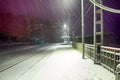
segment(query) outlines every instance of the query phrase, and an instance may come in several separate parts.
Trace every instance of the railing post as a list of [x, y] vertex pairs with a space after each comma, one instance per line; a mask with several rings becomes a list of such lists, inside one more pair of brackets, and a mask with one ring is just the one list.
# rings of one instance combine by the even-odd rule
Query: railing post
[[118, 64], [116, 68], [116, 73], [115, 80], [120, 80], [120, 64]]

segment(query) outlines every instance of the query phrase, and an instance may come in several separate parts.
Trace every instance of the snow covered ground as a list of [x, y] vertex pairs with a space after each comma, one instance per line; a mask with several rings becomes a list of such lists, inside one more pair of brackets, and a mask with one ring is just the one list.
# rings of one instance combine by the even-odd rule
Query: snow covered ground
[[60, 49], [60, 47], [57, 49], [56, 50], [50, 57], [46, 62], [42, 68], [41, 68], [39, 73], [32, 80], [115, 80], [115, 75], [107, 70], [101, 66], [99, 65], [95, 65], [92, 60], [88, 59], [82, 59], [82, 54], [75, 50], [69, 46], [65, 47], [62, 46]]
[[[95, 65], [92, 60], [88, 58], [86, 59], [82, 59], [82, 54], [71, 47], [71, 45], [63, 45], [57, 44], [59, 45], [49, 46], [50, 50], [45, 51], [41, 53], [30, 58], [25, 61], [21, 62], [21, 63], [16, 65], [5, 71], [0, 73], [0, 80], [115, 80], [115, 75], [106, 69], [99, 65]], [[40, 55], [48, 55], [41, 59], [42, 56]], [[46, 49], [48, 49], [47, 47]]]

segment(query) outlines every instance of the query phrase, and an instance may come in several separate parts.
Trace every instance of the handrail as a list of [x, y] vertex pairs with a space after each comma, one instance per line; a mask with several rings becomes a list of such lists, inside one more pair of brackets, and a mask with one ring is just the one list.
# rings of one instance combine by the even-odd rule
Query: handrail
[[99, 3], [94, 0], [89, 0], [89, 1], [98, 7], [99, 7], [104, 10], [111, 12], [120, 14], [120, 10], [118, 9], [111, 8], [103, 5]]
[[107, 49], [110, 50], [120, 51], [120, 48], [117, 48], [105, 46], [101, 46], [101, 48]]
[[[116, 68], [119, 63], [120, 65], [120, 48], [111, 47], [107, 46], [101, 46], [100, 56], [99, 54], [98, 56], [100, 60], [100, 64], [104, 67], [111, 71], [111, 72], [116, 73]], [[92, 44], [85, 44], [85, 51], [86, 57], [87, 55], [90, 59], [94, 60], [94, 47], [93, 49], [94, 45]], [[76, 45], [79, 46], [83, 46], [81, 45]]]

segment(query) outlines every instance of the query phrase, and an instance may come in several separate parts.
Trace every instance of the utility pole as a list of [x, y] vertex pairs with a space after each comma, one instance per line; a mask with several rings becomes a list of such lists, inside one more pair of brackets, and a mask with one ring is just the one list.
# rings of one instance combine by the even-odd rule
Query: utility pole
[[82, 29], [82, 45], [83, 53], [82, 51], [83, 55], [82, 57], [84, 60], [85, 56], [85, 40], [84, 36], [85, 38], [84, 34], [85, 36], [84, 31], [84, 0], [81, 0], [81, 13], [82, 23], [81, 22]]

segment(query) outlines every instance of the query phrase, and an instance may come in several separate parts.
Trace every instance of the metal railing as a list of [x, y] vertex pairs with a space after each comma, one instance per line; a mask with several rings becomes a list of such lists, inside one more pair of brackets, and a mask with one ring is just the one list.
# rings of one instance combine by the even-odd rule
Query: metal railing
[[117, 66], [120, 62], [120, 48], [116, 48], [104, 46], [101, 46], [101, 65], [102, 65], [111, 71], [115, 73], [116, 72], [116, 68]]
[[94, 45], [90, 44], [85, 44], [85, 52], [90, 59], [94, 60]]
[[[120, 65], [120, 48], [109, 47], [105, 46], [101, 46], [100, 57], [100, 64], [107, 69], [114, 73], [116, 73], [116, 68], [119, 63]], [[85, 53], [87, 57], [93, 60], [94, 60], [94, 45], [92, 44], [85, 44]], [[76, 43], [72, 44], [74, 45], [74, 49], [75, 48], [81, 52], [82, 52], [82, 44], [78, 43]]]

